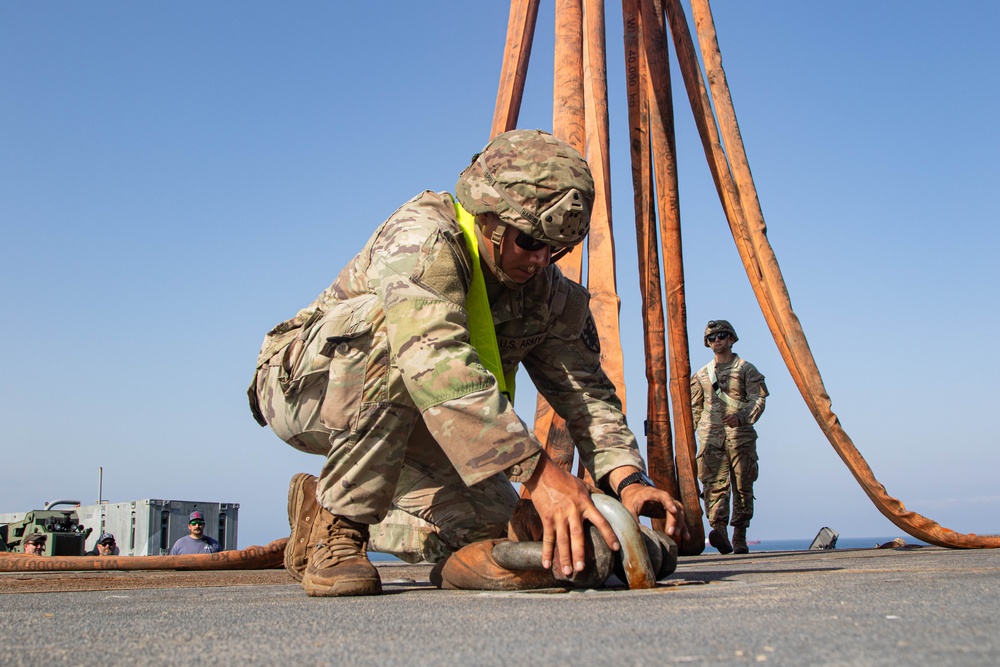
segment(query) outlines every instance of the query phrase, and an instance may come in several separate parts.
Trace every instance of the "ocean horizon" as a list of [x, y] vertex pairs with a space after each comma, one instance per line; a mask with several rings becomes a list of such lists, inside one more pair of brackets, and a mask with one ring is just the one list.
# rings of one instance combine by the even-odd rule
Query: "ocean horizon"
[[[903, 539], [908, 546], [932, 546], [927, 543], [906, 535], [896, 535], [885, 537], [838, 537], [835, 549], [859, 549], [874, 548], [898, 538]], [[753, 540], [747, 541], [751, 553], [758, 552], [802, 551], [808, 550], [815, 538], [808, 538]], [[374, 552], [369, 552], [369, 558], [373, 561], [390, 562], [401, 561], [393, 555]], [[717, 549], [706, 544], [703, 554], [718, 554]]]
[[[929, 544], [907, 535], [901, 535], [877, 537], [852, 537], [840, 535], [837, 540], [834, 549], [855, 549], [874, 548], [879, 545], [891, 542], [895, 539], [903, 539], [908, 546], [930, 546]], [[816, 536], [812, 538], [754, 540], [748, 540], [748, 545], [751, 552], [801, 551], [808, 550]], [[719, 553], [716, 549], [706, 544], [704, 553]]]

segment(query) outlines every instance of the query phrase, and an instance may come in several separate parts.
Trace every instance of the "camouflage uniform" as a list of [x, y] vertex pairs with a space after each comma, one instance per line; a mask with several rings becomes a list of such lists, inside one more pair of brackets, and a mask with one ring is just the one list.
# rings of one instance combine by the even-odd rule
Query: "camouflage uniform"
[[[471, 348], [466, 302], [472, 273], [469, 254], [450, 194], [425, 191], [398, 209], [312, 304], [267, 333], [249, 395], [257, 420], [297, 449], [327, 457], [319, 479], [319, 501], [330, 513], [371, 525], [370, 548], [411, 560], [436, 560], [469, 542], [498, 535], [505, 526], [517, 496], [509, 481], [527, 481], [542, 447]], [[518, 289], [508, 289], [484, 270], [504, 373], [522, 363], [540, 392], [564, 418], [585, 465], [598, 481], [617, 466], [644, 468], [634, 436], [627, 427], [613, 385], [601, 369], [598, 341], [585, 289], [564, 277], [557, 266], [550, 265]]]
[[[730, 519], [729, 499], [731, 486], [735, 487], [732, 493], [733, 498], [732, 527], [746, 528], [753, 516], [753, 483], [758, 477], [757, 435], [753, 425], [763, 413], [768, 392], [762, 374], [751, 364], [734, 353], [734, 357], [730, 362], [716, 365], [715, 372], [721, 392], [748, 405], [740, 410], [729, 406], [716, 396], [710, 378], [709, 370], [714, 361], [694, 374], [691, 380], [691, 394], [693, 417], [697, 430], [700, 446], [697, 457], [709, 525], [725, 525]], [[736, 427], [725, 426], [723, 416], [731, 413], [738, 414], [740, 425]]]

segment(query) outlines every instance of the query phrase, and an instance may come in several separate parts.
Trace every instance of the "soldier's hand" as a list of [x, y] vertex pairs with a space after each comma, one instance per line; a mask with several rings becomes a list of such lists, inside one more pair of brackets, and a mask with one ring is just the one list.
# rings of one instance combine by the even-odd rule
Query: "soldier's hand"
[[532, 478], [523, 484], [531, 494], [531, 498], [543, 524], [543, 567], [552, 567], [553, 558], [558, 555], [558, 564], [566, 576], [585, 568], [585, 544], [584, 521], [589, 520], [597, 529], [612, 550], [619, 550], [619, 543], [610, 524], [598, 510], [591, 499], [589, 489], [581, 480], [559, 467], [543, 452]]
[[643, 516], [666, 519], [665, 532], [679, 543], [685, 543], [689, 538], [689, 533], [685, 522], [682, 504], [665, 491], [655, 487], [638, 484], [631, 484], [622, 490], [621, 503], [637, 518]]
[[740, 425], [740, 421], [738, 416], [734, 414], [728, 414], [723, 417], [724, 425], [731, 427], [736, 427]]

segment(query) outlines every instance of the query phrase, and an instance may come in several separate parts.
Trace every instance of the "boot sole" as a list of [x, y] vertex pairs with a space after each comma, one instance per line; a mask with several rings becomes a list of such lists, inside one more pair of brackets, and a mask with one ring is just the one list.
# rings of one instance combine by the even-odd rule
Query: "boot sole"
[[377, 595], [382, 593], [381, 583], [379, 579], [362, 578], [354, 579], [340, 579], [332, 584], [326, 585], [314, 582], [307, 574], [302, 581], [302, 586], [307, 595], [311, 597], [332, 597]]
[[302, 588], [310, 598], [327, 598], [350, 597], [365, 595], [378, 595], [382, 593], [382, 582], [368, 580], [350, 581], [339, 581], [331, 586], [323, 586], [318, 584], [308, 583], [303, 578]]

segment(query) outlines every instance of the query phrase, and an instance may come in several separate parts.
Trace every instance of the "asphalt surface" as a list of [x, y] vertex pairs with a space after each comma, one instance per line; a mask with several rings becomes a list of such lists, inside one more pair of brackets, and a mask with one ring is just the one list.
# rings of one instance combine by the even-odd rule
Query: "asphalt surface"
[[650, 665], [691, 664], [740, 665], [765, 663], [775, 665], [1000, 665], [1000, 550], [954, 550], [921, 548], [752, 553], [745, 556], [706, 555], [682, 559], [676, 572], [654, 589], [516, 593], [438, 591], [427, 582], [429, 567], [379, 563], [386, 593], [376, 598], [309, 599], [283, 571], [217, 572], [0, 573], [0, 665], [285, 665]]

